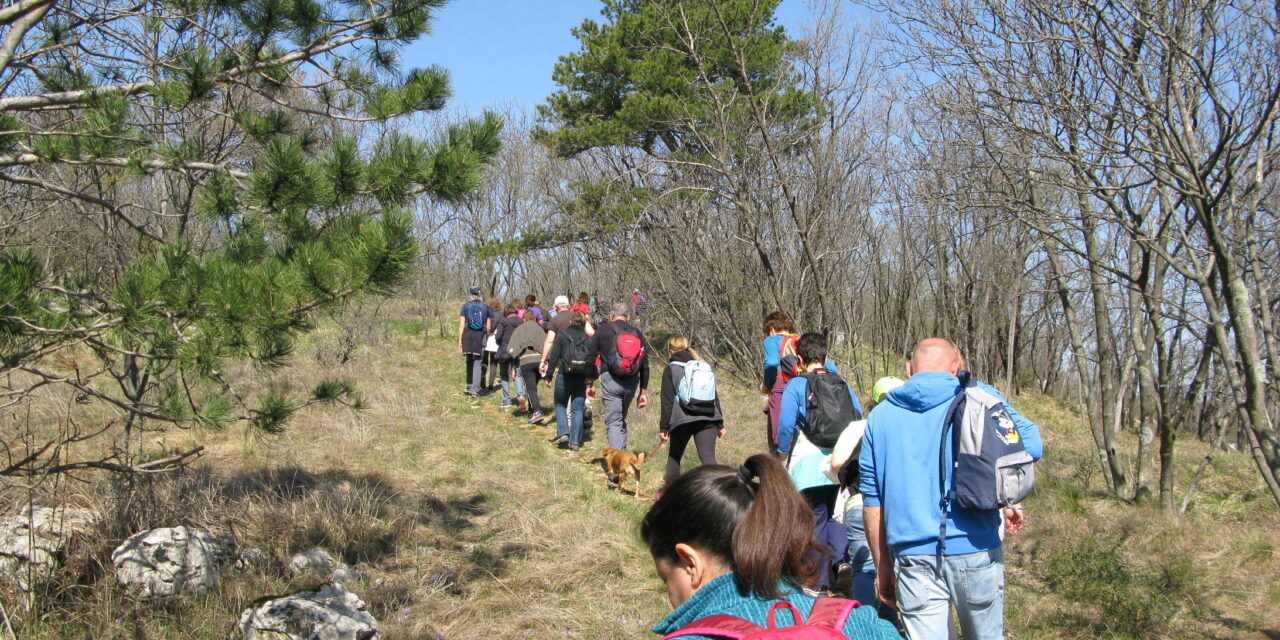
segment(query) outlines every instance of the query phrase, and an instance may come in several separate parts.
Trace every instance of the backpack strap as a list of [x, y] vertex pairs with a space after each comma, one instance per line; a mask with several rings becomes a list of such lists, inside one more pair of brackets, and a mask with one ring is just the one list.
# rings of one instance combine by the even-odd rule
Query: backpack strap
[[815, 601], [807, 620], [807, 624], [826, 627], [841, 633], [850, 613], [861, 604], [857, 601], [843, 598], [819, 597]]
[[662, 640], [697, 635], [726, 638], [733, 640], [740, 640], [765, 629], [754, 623], [735, 616], [724, 614], [718, 614], [699, 619], [663, 637]]
[[[967, 371], [958, 372], [960, 390], [948, 410], [942, 429], [939, 454], [939, 477], [941, 518], [936, 569], [940, 575], [942, 558], [945, 554], [946, 526], [951, 506], [955, 499], [955, 484], [953, 478], [949, 492], [947, 488], [948, 477], [953, 475], [958, 462], [960, 422], [963, 418], [967, 397], [965, 389], [971, 385], [971, 374]], [[949, 470], [946, 461], [948, 446], [952, 452], [952, 464]]]

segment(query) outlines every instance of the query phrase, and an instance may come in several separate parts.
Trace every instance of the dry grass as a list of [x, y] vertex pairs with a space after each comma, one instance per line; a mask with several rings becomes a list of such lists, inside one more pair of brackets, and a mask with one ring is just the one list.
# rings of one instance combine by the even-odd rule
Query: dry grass
[[[361, 413], [329, 408], [307, 409], [280, 437], [256, 437], [239, 430], [164, 434], [167, 448], [203, 442], [210, 449], [199, 470], [130, 487], [59, 485], [51, 496], [119, 512], [67, 568], [73, 587], [48, 596], [41, 614], [18, 614], [19, 635], [32, 638], [223, 638], [249, 602], [306, 585], [283, 568], [290, 554], [315, 546], [327, 548], [370, 576], [349, 588], [367, 601], [388, 640], [419, 638], [648, 638], [648, 627], [668, 611], [665, 594], [635, 533], [647, 502], [609, 488], [596, 458], [604, 445], [600, 419], [583, 451], [575, 455], [548, 446], [553, 426], [531, 427], [497, 408], [497, 394], [473, 402], [462, 395], [462, 366], [451, 342], [415, 320], [397, 320], [384, 345], [357, 349], [346, 363], [322, 365], [303, 355], [284, 376], [300, 380], [339, 376], [356, 380], [369, 407]], [[1042, 486], [1028, 505], [1029, 531], [1009, 541], [1008, 633], [1013, 638], [1154, 637], [1273, 637], [1280, 632], [1276, 514], [1243, 456], [1221, 455], [1188, 517], [1172, 517], [1148, 506], [1130, 506], [1107, 496], [1084, 428], [1071, 408], [1050, 398], [1023, 396], [1018, 407], [1043, 426], [1050, 456], [1041, 464]], [[242, 547], [261, 548], [272, 561], [265, 567], [232, 575], [213, 597], [160, 607], [136, 601], [112, 585], [113, 575], [103, 561], [121, 538], [144, 527], [192, 524], [235, 535]], [[728, 433], [719, 444], [719, 461], [734, 465], [764, 447], [762, 398], [746, 389], [723, 389]], [[631, 449], [650, 449], [657, 440], [656, 387], [654, 407], [632, 413]], [[1183, 441], [1179, 485], [1183, 488], [1203, 449], [1198, 443]], [[643, 494], [651, 498], [660, 487], [662, 455], [643, 474]], [[259, 373], [250, 388], [288, 382]], [[685, 457], [686, 468], [698, 463], [692, 445]]]

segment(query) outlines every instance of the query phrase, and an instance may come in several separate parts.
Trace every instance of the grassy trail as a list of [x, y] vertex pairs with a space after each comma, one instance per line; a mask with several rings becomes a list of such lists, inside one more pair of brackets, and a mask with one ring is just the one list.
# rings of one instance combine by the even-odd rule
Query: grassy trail
[[[644, 469], [642, 501], [609, 487], [597, 459], [605, 445], [598, 401], [596, 423], [582, 452], [553, 449], [553, 419], [538, 427], [498, 407], [500, 392], [472, 400], [463, 394], [463, 364], [453, 341], [420, 328], [395, 331], [377, 347], [364, 347], [346, 364], [322, 367], [303, 344], [295, 367], [277, 373], [257, 372], [242, 392], [256, 393], [269, 386], [304, 388], [306, 382], [333, 375], [356, 381], [368, 406], [361, 411], [316, 407], [303, 410], [281, 436], [252, 436], [242, 430], [173, 432], [156, 437], [167, 447], [209, 446], [201, 470], [162, 479], [130, 510], [130, 530], [187, 523], [235, 534], [241, 546], [262, 548], [273, 561], [268, 567], [228, 577], [218, 594], [163, 609], [137, 601], [113, 586], [110, 572], [87, 571], [77, 594], [58, 614], [21, 622], [24, 638], [223, 638], [249, 602], [316, 584], [283, 569], [290, 555], [320, 545], [366, 574], [346, 587], [366, 600], [386, 639], [575, 638], [653, 638], [647, 629], [670, 609], [664, 591], [636, 534], [637, 522], [660, 485], [666, 449]], [[1071, 407], [1049, 397], [1019, 396], [1018, 408], [1042, 426], [1048, 456], [1040, 463], [1038, 492], [1028, 501], [1028, 530], [1006, 542], [1008, 638], [1280, 638], [1279, 518], [1243, 455], [1219, 455], [1191, 513], [1183, 518], [1115, 499], [1100, 485], [1088, 433]], [[722, 381], [721, 390], [728, 431], [717, 446], [719, 462], [735, 465], [764, 447], [762, 398], [751, 391]], [[657, 442], [658, 379], [654, 376], [651, 407], [632, 412], [629, 449], [648, 450]], [[1179, 485], [1184, 485], [1205, 450], [1202, 444], [1180, 442]], [[116, 542], [107, 537], [86, 563], [101, 562]], [[82, 503], [99, 500], [106, 487], [85, 488]], [[551, 390], [542, 386], [543, 408], [551, 408]], [[684, 467], [698, 463], [691, 444]]]

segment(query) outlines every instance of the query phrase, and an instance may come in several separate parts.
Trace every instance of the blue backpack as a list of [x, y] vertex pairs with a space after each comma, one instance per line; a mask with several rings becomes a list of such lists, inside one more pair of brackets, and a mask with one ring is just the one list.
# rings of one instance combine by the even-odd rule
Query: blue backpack
[[[1019, 433], [1003, 402], [977, 385], [967, 370], [959, 373], [962, 390], [951, 405], [942, 436], [941, 456], [944, 460], [950, 434], [953, 454], [953, 472], [950, 492], [944, 491], [944, 500], [963, 509], [986, 511], [996, 510], [1023, 501], [1034, 489], [1034, 459], [1026, 450]], [[941, 462], [943, 484], [946, 478], [945, 462]]]
[[686, 362], [671, 362], [672, 365], [680, 366], [683, 370], [683, 374], [676, 387], [676, 397], [683, 407], [702, 406], [713, 403], [716, 399], [717, 395], [715, 374], [709, 364], [701, 360], [691, 360]]
[[463, 308], [463, 312], [468, 328], [472, 330], [483, 330], [488, 312], [488, 306], [481, 302], [473, 300], [465, 304]]

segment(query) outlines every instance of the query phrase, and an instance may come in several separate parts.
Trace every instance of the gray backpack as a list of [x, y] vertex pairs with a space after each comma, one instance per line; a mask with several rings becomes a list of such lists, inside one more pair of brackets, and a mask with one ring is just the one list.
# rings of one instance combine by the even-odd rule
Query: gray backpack
[[[973, 510], [995, 510], [1021, 502], [1034, 490], [1034, 459], [1026, 450], [1019, 433], [1003, 402], [977, 385], [966, 370], [958, 375], [963, 390], [952, 403], [943, 432], [940, 465], [945, 501], [961, 508]], [[948, 433], [950, 434], [953, 457], [951, 490], [947, 492], [945, 463]]]

